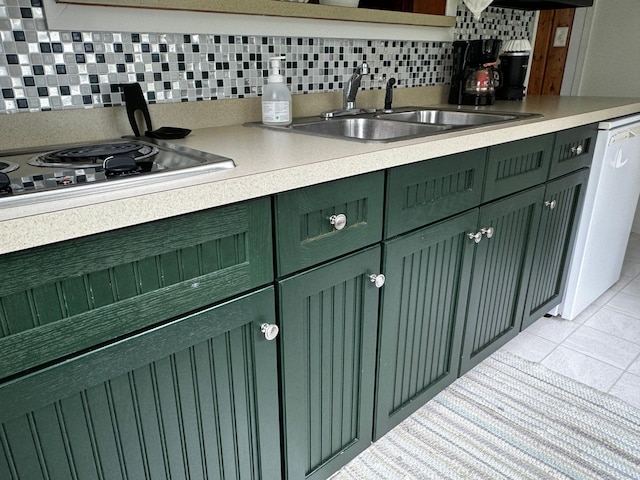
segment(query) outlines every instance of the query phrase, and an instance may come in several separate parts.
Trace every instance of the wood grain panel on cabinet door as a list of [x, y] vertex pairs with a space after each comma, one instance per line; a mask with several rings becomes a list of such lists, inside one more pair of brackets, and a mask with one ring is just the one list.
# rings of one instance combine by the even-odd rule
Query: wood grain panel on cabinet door
[[285, 470], [287, 480], [326, 479], [370, 445], [372, 436], [375, 360], [377, 328], [378, 289], [370, 282], [369, 275], [379, 273], [380, 259], [380, 247], [375, 247], [284, 280], [280, 284], [282, 379], [283, 387], [283, 414], [285, 445]]
[[0, 259], [0, 349], [3, 353], [3, 360], [0, 364], [0, 379], [8, 376], [184, 314], [268, 283], [273, 280], [270, 201], [266, 198], [232, 205], [4, 255]]
[[280, 457], [276, 344], [266, 340], [260, 331], [261, 322], [275, 323], [274, 291], [272, 287], [181, 319], [1, 385], [0, 396], [0, 478], [8, 480], [180, 479], [207, 480], [218, 478], [277, 479], [281, 476]]
[[376, 406], [375, 438], [379, 438], [454, 380], [458, 373], [465, 308], [467, 304], [473, 245], [467, 237], [468, 232], [475, 231], [478, 219], [478, 209], [400, 237], [384, 244], [384, 268], [386, 282], [382, 294], [382, 309], [379, 342]]
[[503, 345], [520, 331], [527, 285], [531, 268], [532, 258], [544, 189], [543, 185], [489, 204], [480, 209], [479, 228], [493, 227], [495, 231], [491, 239], [484, 236], [476, 246], [470, 295], [466, 323], [461, 366], [462, 374], [474, 366]]

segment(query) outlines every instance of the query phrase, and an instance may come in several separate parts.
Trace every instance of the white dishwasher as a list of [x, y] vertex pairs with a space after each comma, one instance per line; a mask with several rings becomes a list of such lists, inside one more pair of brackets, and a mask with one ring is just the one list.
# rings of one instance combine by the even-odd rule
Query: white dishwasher
[[619, 279], [640, 192], [640, 115], [634, 115], [600, 123], [585, 200], [569, 271], [565, 296], [562, 303], [553, 313], [571, 320], [604, 293]]

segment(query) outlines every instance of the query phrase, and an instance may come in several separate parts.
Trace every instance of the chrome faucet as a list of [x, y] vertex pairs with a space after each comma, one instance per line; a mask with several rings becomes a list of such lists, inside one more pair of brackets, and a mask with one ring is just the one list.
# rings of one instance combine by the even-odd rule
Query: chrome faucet
[[361, 66], [357, 67], [355, 71], [347, 82], [344, 88], [344, 97], [343, 106], [344, 110], [355, 109], [355, 104], [356, 96], [360, 87], [362, 76], [368, 74], [369, 72], [368, 64], [364, 62]]
[[324, 118], [330, 118], [338, 116], [355, 115], [368, 112], [366, 110], [358, 109], [355, 104], [356, 98], [360, 85], [362, 77], [369, 73], [369, 68], [367, 63], [364, 63], [357, 67], [355, 71], [346, 83], [343, 92], [343, 109], [326, 112], [324, 112], [320, 115]]

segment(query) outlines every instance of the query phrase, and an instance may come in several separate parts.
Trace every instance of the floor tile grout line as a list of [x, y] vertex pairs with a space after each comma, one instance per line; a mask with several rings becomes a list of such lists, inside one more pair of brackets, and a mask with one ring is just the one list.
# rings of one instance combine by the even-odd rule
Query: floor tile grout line
[[611, 391], [622, 378], [625, 375], [626, 371], [627, 370], [622, 370], [622, 371], [618, 377], [606, 391], [606, 393], [610, 393]]
[[635, 363], [640, 361], [640, 352], [630, 364], [625, 371], [626, 372], [633, 375], [640, 377], [640, 373], [638, 374], [629, 371], [629, 370]]
[[584, 356], [615, 368], [624, 372], [634, 363], [637, 358], [637, 356], [629, 363], [627, 367], [622, 367], [618, 365], [615, 365], [608, 361], [593, 356], [576, 349], [564, 344], [560, 344], [558, 347], [562, 346], [566, 349]]

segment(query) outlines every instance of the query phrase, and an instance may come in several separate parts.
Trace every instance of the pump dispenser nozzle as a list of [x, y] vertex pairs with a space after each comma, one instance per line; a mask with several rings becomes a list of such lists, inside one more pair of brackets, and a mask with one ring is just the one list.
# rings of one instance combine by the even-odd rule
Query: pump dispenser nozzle
[[284, 56], [280, 56], [278, 57], [270, 57], [270, 63], [271, 71], [269, 77], [269, 82], [283, 82], [283, 77], [280, 73], [281, 64], [280, 61], [287, 58]]

